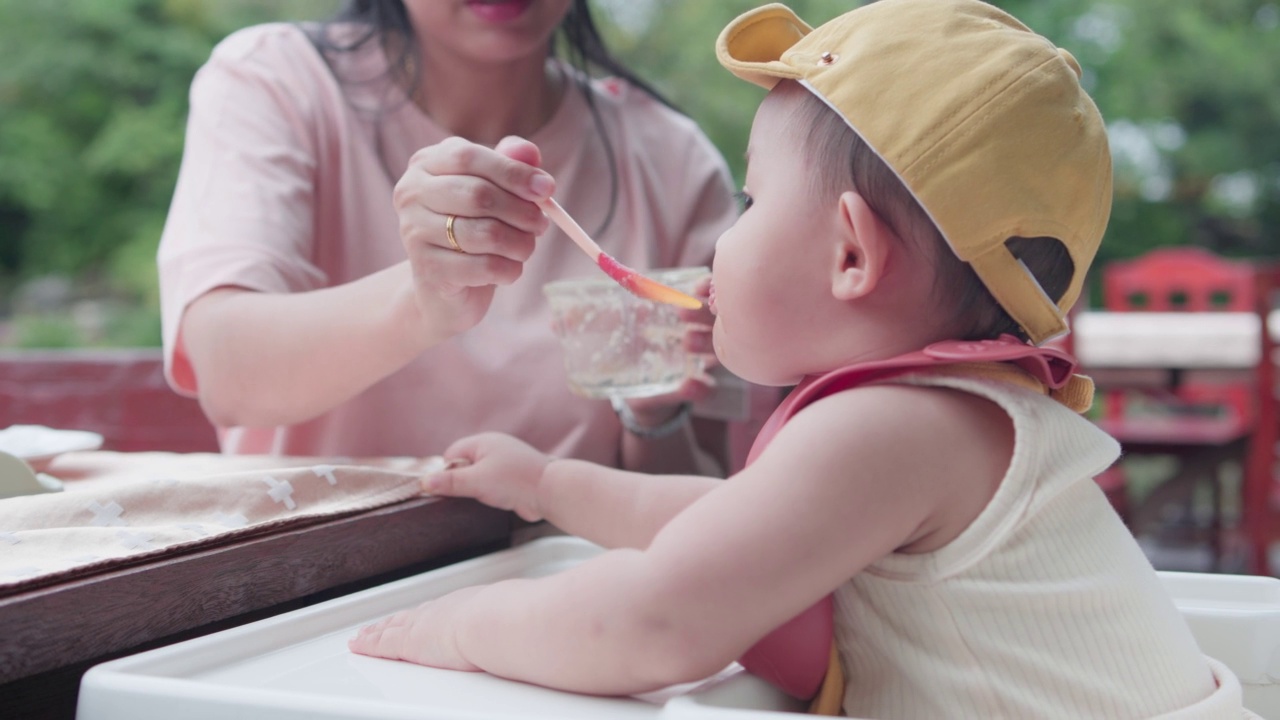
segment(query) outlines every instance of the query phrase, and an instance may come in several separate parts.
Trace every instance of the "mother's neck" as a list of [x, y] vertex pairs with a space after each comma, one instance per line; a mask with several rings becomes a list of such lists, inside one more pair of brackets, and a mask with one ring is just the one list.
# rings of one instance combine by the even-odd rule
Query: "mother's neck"
[[417, 106], [437, 124], [450, 133], [478, 143], [492, 146], [508, 134], [528, 137], [547, 124], [558, 108], [567, 83], [559, 65], [540, 56], [508, 62], [478, 65], [458, 57], [423, 51], [417, 87], [410, 95]]

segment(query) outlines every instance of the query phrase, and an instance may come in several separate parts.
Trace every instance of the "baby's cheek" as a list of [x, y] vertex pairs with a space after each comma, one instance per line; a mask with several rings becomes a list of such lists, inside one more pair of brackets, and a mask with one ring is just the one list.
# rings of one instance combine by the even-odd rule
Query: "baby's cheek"
[[713, 351], [719, 361], [724, 365], [727, 352], [726, 353], [724, 333], [722, 320], [718, 315], [712, 327], [712, 345]]
[[725, 321], [722, 316], [717, 318], [712, 333], [712, 347], [718, 361], [727, 370], [737, 376], [752, 382], [755, 371], [754, 365], [757, 359], [753, 355], [750, 339], [743, 337], [733, 331], [739, 328], [730, 321]]

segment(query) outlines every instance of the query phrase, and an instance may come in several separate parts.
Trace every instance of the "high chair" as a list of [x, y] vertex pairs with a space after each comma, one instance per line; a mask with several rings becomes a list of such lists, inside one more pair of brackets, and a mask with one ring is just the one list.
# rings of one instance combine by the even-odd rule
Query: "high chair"
[[[602, 551], [579, 538], [553, 536], [238, 627], [104, 663], [91, 669], [80, 682], [78, 720], [156, 720], [174, 717], [208, 720], [233, 717], [280, 720], [308, 717], [347, 720], [374, 718], [471, 718], [491, 720], [542, 718], [626, 718], [664, 720], [782, 720], [796, 717], [803, 705], [757, 678], [732, 667], [707, 680], [631, 698], [605, 698], [555, 691], [479, 673], [455, 672], [351, 655], [345, 642], [362, 624], [461, 587], [516, 577], [533, 577], [562, 571]], [[1239, 682], [1245, 706], [1265, 718], [1280, 718], [1280, 615], [1280, 578], [1161, 572], [1161, 578], [1188, 623], [1202, 650], [1229, 668]]]

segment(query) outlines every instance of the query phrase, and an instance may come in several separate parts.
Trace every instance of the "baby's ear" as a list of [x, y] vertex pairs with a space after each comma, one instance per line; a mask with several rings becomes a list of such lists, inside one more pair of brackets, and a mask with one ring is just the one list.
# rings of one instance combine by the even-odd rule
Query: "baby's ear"
[[832, 286], [833, 296], [840, 300], [853, 300], [866, 296], [874, 290], [883, 275], [887, 257], [895, 237], [893, 231], [880, 218], [857, 192], [847, 190], [839, 199], [836, 239], [833, 249]]

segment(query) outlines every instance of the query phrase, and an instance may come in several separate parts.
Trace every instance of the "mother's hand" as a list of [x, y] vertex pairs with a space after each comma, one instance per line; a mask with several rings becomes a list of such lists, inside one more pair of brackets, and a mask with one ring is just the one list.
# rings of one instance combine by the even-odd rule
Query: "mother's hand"
[[399, 216], [400, 232], [412, 272], [413, 292], [424, 332], [440, 341], [477, 324], [488, 310], [496, 286], [515, 283], [535, 246], [535, 236], [547, 230], [548, 220], [533, 201], [551, 196], [555, 186], [553, 178], [540, 168], [540, 152], [532, 142], [509, 136], [492, 149], [455, 137], [416, 152], [394, 190], [394, 205]]

